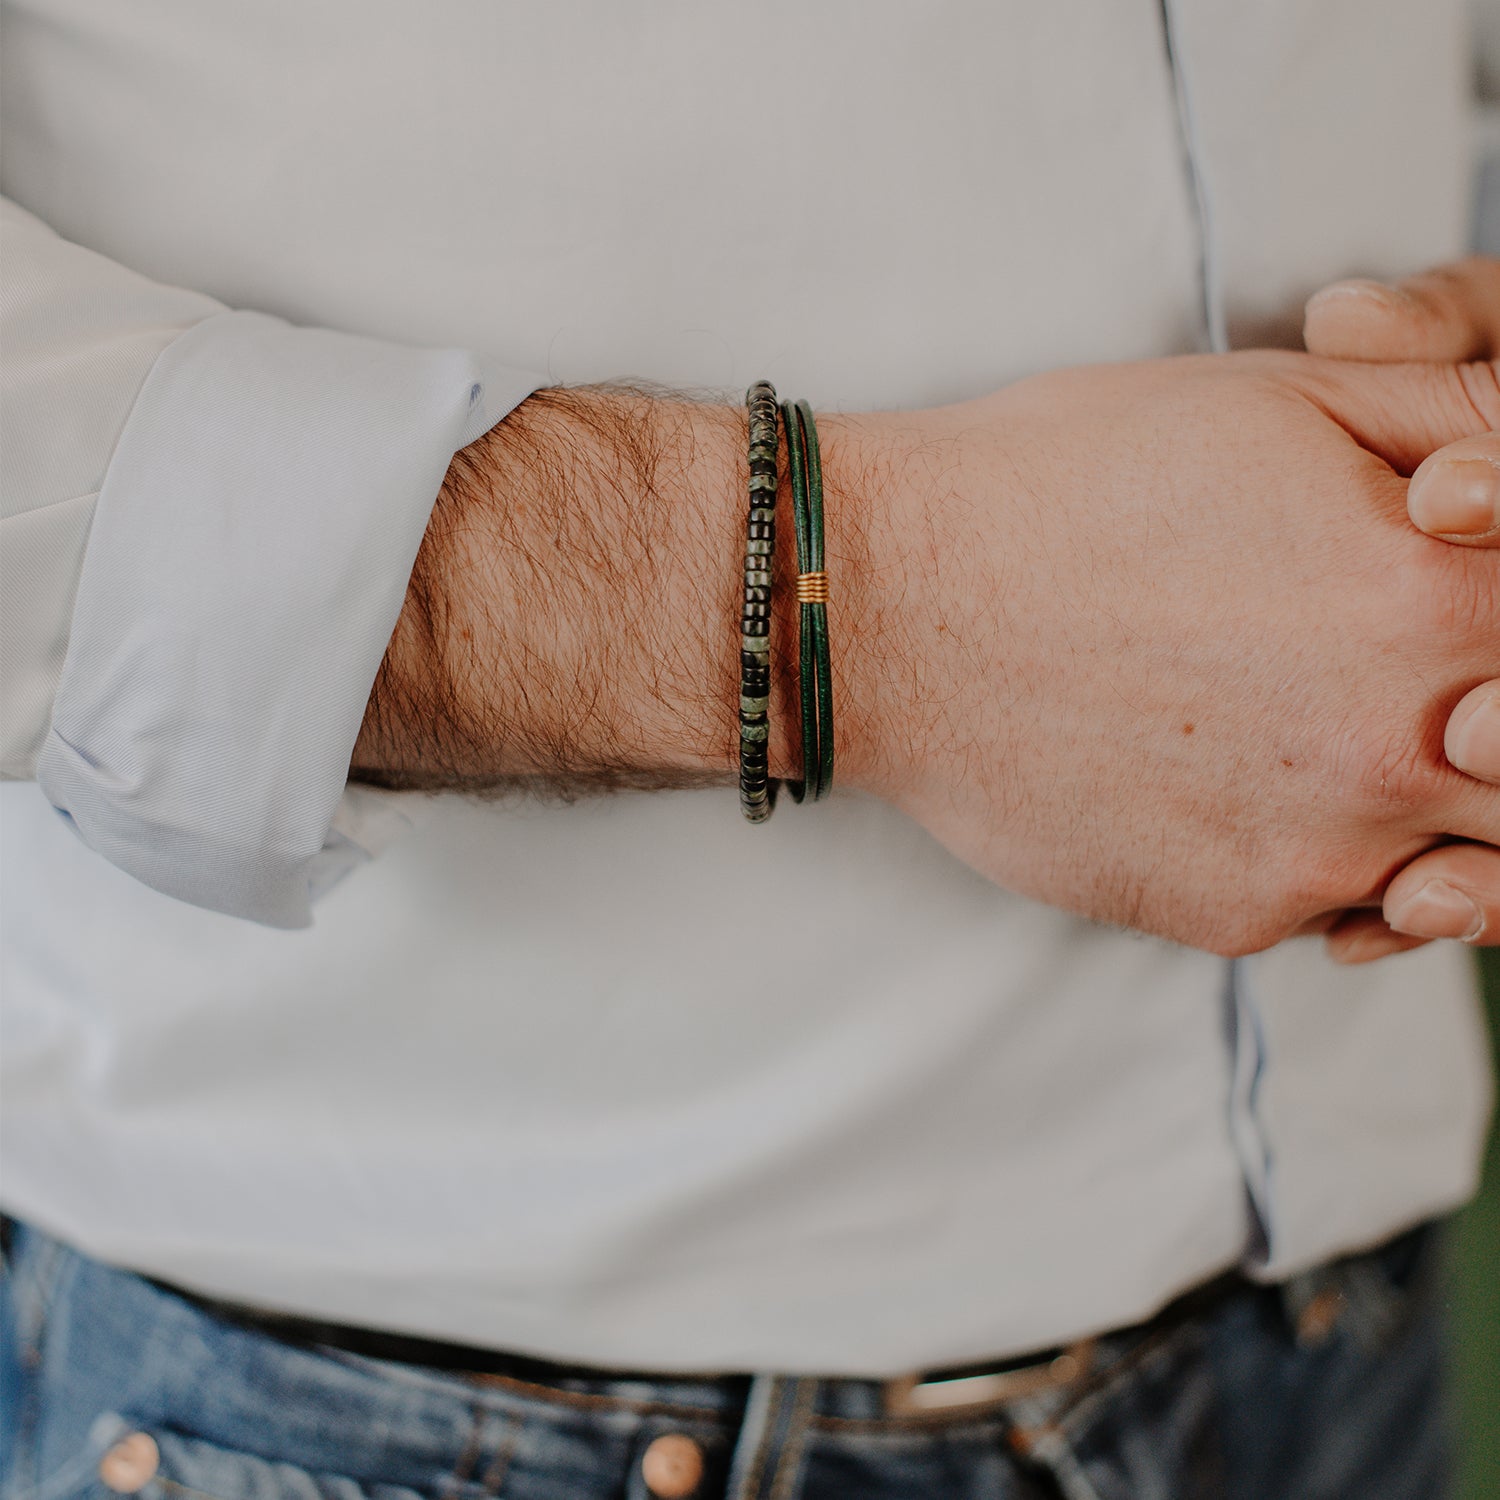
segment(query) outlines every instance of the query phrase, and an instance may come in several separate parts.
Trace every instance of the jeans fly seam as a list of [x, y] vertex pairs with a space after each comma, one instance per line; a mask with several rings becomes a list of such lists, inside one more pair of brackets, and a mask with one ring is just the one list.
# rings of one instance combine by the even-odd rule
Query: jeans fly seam
[[805, 1380], [799, 1386], [788, 1425], [789, 1430], [772, 1476], [770, 1500], [789, 1500], [791, 1487], [799, 1468], [809, 1429], [817, 1383], [813, 1380]]
[[[732, 1500], [756, 1500], [760, 1492], [760, 1484], [783, 1382], [783, 1378], [772, 1376], [768, 1380], [763, 1412], [755, 1399], [757, 1392], [753, 1389], [746, 1408], [745, 1419], [747, 1425], [754, 1417], [760, 1420], [760, 1430], [752, 1435], [755, 1445], [751, 1458], [751, 1465], [748, 1471], [734, 1488]], [[742, 1427], [741, 1440], [747, 1435]]]
[[472, 1476], [481, 1450], [481, 1431], [487, 1411], [484, 1407], [477, 1405], [471, 1408], [471, 1427], [463, 1449], [451, 1472], [443, 1478], [439, 1488], [446, 1500], [456, 1500]]
[[514, 1457], [523, 1423], [523, 1419], [509, 1419], [507, 1431], [498, 1446], [496, 1453], [481, 1482], [481, 1495], [487, 1497], [497, 1497]]

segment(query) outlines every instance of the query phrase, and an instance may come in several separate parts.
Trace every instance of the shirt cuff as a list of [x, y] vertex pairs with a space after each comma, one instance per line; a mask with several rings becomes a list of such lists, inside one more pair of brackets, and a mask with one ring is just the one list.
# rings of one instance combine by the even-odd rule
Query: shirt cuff
[[36, 772], [46, 796], [93, 849], [151, 887], [196, 905], [283, 928], [309, 925], [313, 890], [327, 887], [329, 860], [347, 867], [347, 835], [332, 829], [371, 686], [403, 603], [410, 571], [450, 460], [546, 381], [459, 350], [424, 350], [291, 325], [260, 313], [228, 312], [203, 320], [171, 343], [153, 366], [124, 428], [97, 500], [50, 730]]

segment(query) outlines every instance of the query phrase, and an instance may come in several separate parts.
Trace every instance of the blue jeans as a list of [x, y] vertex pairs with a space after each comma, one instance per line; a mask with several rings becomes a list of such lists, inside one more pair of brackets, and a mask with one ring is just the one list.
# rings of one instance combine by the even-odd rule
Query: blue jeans
[[1434, 1500], [1448, 1491], [1435, 1235], [1425, 1230], [1276, 1290], [1233, 1284], [1184, 1315], [1103, 1338], [1073, 1373], [1028, 1394], [925, 1413], [889, 1415], [890, 1390], [873, 1381], [764, 1376], [732, 1378], [567, 1378], [550, 1387], [505, 1375], [463, 1375], [284, 1341], [17, 1225], [4, 1276], [0, 1379], [4, 1500], [283, 1500], [647, 1500], [653, 1494], [710, 1500], [1147, 1500]]

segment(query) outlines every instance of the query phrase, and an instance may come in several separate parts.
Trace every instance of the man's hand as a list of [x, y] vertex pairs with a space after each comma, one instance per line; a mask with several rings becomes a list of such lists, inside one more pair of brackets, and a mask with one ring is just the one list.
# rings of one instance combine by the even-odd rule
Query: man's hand
[[[904, 776], [874, 786], [998, 882], [1067, 909], [1228, 954], [1264, 948], [1313, 920], [1374, 900], [1417, 854], [1451, 837], [1491, 843], [1500, 832], [1500, 792], [1458, 774], [1441, 756], [1443, 719], [1468, 688], [1500, 669], [1500, 575], [1486, 554], [1434, 545], [1405, 522], [1406, 476], [1435, 448], [1500, 421], [1500, 380], [1490, 364], [1380, 370], [1294, 356], [1253, 354], [1052, 372], [967, 405], [915, 416], [901, 449], [912, 456], [895, 510], [895, 541], [907, 551], [887, 577], [881, 653], [905, 671], [880, 687]], [[910, 479], [912, 461], [933, 476], [926, 488]]]
[[[1324, 289], [1308, 302], [1304, 339], [1313, 353], [1369, 361], [1446, 361], [1500, 356], [1500, 260], [1475, 257], [1393, 286], [1371, 281], [1345, 281]], [[1331, 953], [1346, 962], [1365, 962], [1440, 937], [1458, 937], [1477, 944], [1500, 944], [1500, 850], [1456, 843], [1421, 856], [1398, 874], [1385, 893], [1382, 909], [1347, 913], [1327, 934]], [[1457, 545], [1500, 547], [1500, 432], [1459, 441], [1430, 456], [1417, 468], [1408, 493], [1408, 510], [1414, 524], [1430, 535]], [[1449, 763], [1482, 781], [1500, 785], [1500, 681], [1476, 686], [1456, 707], [1444, 735]]]
[[1421, 274], [1394, 286], [1366, 279], [1339, 281], [1313, 295], [1305, 310], [1304, 339], [1309, 351], [1330, 357], [1361, 361], [1454, 363], [1495, 357], [1500, 345], [1500, 260], [1475, 256], [1461, 262]]
[[[822, 418], [840, 780], [897, 804], [992, 880], [1060, 907], [1228, 954], [1257, 950], [1328, 914], [1378, 899], [1395, 872], [1444, 839], [1500, 843], [1500, 791], [1459, 774], [1442, 757], [1443, 719], [1470, 686], [1500, 672], [1500, 580], [1487, 553], [1435, 545], [1407, 525], [1405, 479], [1433, 449], [1500, 423], [1500, 378], [1490, 365], [1374, 369], [1296, 355], [1252, 354], [1057, 371], [958, 406], [914, 413]], [[733, 763], [738, 579], [743, 516], [743, 416], [734, 410], [583, 391], [537, 397], [454, 463], [355, 753], [359, 774], [400, 784], [469, 787], [550, 779], [583, 786], [729, 781]], [[789, 552], [782, 549], [773, 774], [796, 773]]]

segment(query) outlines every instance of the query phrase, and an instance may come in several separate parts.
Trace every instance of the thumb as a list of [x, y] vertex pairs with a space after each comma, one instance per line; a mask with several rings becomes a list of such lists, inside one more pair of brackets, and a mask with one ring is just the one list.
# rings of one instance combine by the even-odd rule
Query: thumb
[[1461, 262], [1417, 275], [1395, 285], [1365, 279], [1345, 280], [1323, 288], [1307, 301], [1303, 337], [1308, 352], [1339, 358], [1376, 361], [1458, 361], [1500, 355], [1500, 258], [1474, 256]]
[[1414, 524], [1428, 534], [1461, 545], [1500, 547], [1500, 432], [1464, 439], [1428, 456], [1416, 470], [1408, 490], [1408, 511]]
[[1463, 364], [1408, 364], [1381, 366], [1310, 358], [1303, 368], [1302, 389], [1364, 448], [1381, 458], [1404, 477], [1410, 477], [1431, 453], [1452, 443], [1500, 430], [1500, 361], [1487, 360]]

